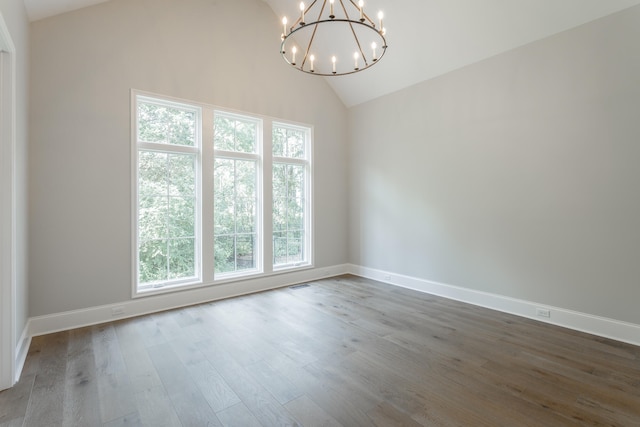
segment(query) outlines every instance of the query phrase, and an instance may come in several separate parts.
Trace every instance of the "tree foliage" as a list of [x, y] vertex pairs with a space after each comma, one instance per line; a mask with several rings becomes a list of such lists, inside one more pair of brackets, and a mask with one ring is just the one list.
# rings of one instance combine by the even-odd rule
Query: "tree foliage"
[[257, 149], [257, 123], [219, 114], [214, 118], [214, 149], [228, 152], [215, 158], [214, 167], [214, 243], [215, 273], [225, 273], [256, 268], [257, 218], [257, 178], [258, 168], [257, 161], [253, 160], [233, 157], [233, 152], [246, 153], [255, 153]]
[[144, 142], [158, 143], [178, 145], [194, 146], [196, 139], [196, 115], [195, 111], [188, 110], [181, 108], [146, 102], [139, 102], [138, 107], [138, 140]]
[[[197, 154], [153, 147], [138, 149], [138, 231], [139, 285], [151, 285], [171, 280], [196, 276]], [[259, 193], [258, 121], [220, 113], [214, 115], [214, 147], [216, 154], [214, 161], [214, 237], [215, 275], [253, 269], [257, 266]], [[273, 165], [272, 188], [273, 262], [276, 266], [305, 261], [307, 179], [308, 165], [300, 160], [308, 157], [305, 131], [296, 128], [275, 124], [272, 135]], [[179, 146], [196, 146], [198, 120], [196, 110], [151, 102], [138, 102], [138, 142]]]
[[[306, 166], [279, 160], [273, 164], [273, 261], [274, 265], [284, 265], [303, 261], [305, 256], [304, 252], [305, 242], [305, 212]], [[272, 138], [273, 156], [280, 158], [305, 158], [305, 134], [300, 130], [274, 125]]]
[[[175, 153], [140, 150], [138, 157], [138, 203], [139, 283], [144, 284], [195, 276], [195, 241], [196, 178], [195, 167], [196, 156], [192, 154]], [[194, 146], [195, 142], [195, 112], [149, 103], [138, 103], [138, 140], [157, 143]]]

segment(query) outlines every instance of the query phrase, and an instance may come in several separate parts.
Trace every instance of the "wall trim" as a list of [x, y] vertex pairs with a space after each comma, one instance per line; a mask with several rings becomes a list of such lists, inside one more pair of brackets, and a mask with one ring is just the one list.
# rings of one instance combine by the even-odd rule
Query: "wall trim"
[[30, 321], [28, 321], [24, 328], [16, 347], [16, 359], [15, 364], [16, 368], [16, 372], [14, 381], [18, 382], [25, 364], [31, 342], [31, 337], [29, 334], [29, 327]]
[[140, 297], [123, 302], [40, 316], [30, 318], [28, 324], [28, 336], [32, 337], [133, 317], [238, 296], [284, 287], [304, 282], [345, 274], [349, 271], [349, 266], [344, 264], [334, 266], [302, 270], [200, 288], [179, 290], [171, 293], [152, 295], [148, 297]]
[[[358, 276], [375, 280], [389, 284], [451, 299], [555, 325], [635, 345], [640, 346], [640, 325], [552, 306], [456, 286], [450, 285], [361, 266], [350, 264], [349, 269], [350, 273]], [[551, 316], [547, 319], [535, 315], [538, 308], [549, 310]]]
[[[351, 264], [343, 264], [329, 267], [317, 268], [292, 272], [189, 290], [177, 291], [173, 293], [153, 295], [145, 298], [138, 298], [122, 302], [30, 318], [20, 339], [16, 351], [17, 378], [19, 377], [24, 365], [32, 337], [128, 318], [264, 291], [290, 286], [295, 284], [347, 274], [351, 274], [385, 283], [479, 306], [627, 343], [640, 346], [640, 325], [620, 321], [547, 305], [460, 287]], [[538, 317], [534, 314], [538, 308], [550, 310], [552, 316], [548, 319]], [[114, 311], [121, 314], [114, 315]]]
[[0, 274], [0, 391], [14, 385], [14, 379], [17, 374], [15, 363], [16, 356], [15, 351], [17, 329], [17, 296], [16, 255], [17, 251], [16, 212], [16, 110], [17, 72], [16, 49], [3, 16], [0, 12], [0, 67], [2, 67], [0, 86], [0, 218]]

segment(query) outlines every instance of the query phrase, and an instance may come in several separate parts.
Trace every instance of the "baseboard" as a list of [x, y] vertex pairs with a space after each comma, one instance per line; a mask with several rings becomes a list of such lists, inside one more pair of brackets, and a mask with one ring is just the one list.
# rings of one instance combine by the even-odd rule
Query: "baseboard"
[[16, 359], [15, 363], [16, 369], [14, 382], [18, 382], [19, 381], [27, 356], [31, 341], [31, 337], [29, 334], [29, 320], [24, 328], [16, 347]]
[[30, 318], [28, 323], [29, 327], [28, 336], [31, 337], [103, 323], [121, 319], [143, 315], [242, 295], [284, 287], [296, 284], [348, 273], [349, 266], [345, 264], [328, 267], [315, 268], [290, 272], [218, 285], [134, 299], [122, 302]]
[[[349, 265], [349, 272], [355, 275], [414, 290], [484, 307], [575, 330], [640, 346], [640, 325], [625, 322], [566, 309], [474, 290], [435, 282], [422, 279], [355, 265]], [[549, 310], [550, 318], [543, 318], [536, 315], [538, 309]]]
[[[640, 346], [640, 325], [628, 323], [616, 320], [537, 303], [445, 284], [351, 264], [345, 264], [328, 267], [305, 270], [186, 291], [151, 296], [118, 303], [30, 318], [20, 340], [17, 356], [18, 373], [22, 370], [31, 339], [31, 337], [98, 324], [120, 319], [132, 317], [273, 289], [348, 273], [390, 284], [516, 315]], [[551, 317], [547, 319], [536, 316], [537, 309], [549, 310]], [[113, 309], [122, 314], [113, 315]]]

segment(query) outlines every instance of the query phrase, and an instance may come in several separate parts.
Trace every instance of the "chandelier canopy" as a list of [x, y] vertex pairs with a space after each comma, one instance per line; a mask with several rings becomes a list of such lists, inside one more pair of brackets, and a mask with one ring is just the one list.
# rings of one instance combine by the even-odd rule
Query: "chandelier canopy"
[[283, 32], [281, 36], [280, 52], [284, 60], [299, 71], [320, 76], [337, 76], [351, 74], [364, 70], [378, 63], [387, 50], [386, 31], [383, 25], [383, 11], [377, 13], [377, 23], [370, 19], [365, 8], [364, 1], [360, 0], [356, 5], [355, 0], [313, 0], [307, 8], [303, 2], [299, 3], [299, 16], [290, 26], [287, 17], [282, 18]]

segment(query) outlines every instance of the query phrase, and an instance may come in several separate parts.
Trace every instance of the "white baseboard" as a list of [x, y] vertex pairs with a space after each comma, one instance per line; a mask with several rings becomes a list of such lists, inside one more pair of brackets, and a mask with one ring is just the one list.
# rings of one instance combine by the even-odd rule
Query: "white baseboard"
[[[448, 298], [596, 335], [640, 346], [640, 325], [633, 324], [565, 309], [430, 281], [350, 264], [297, 271], [213, 286], [134, 299], [118, 303], [30, 318], [20, 340], [17, 356], [18, 375], [22, 370], [29, 346], [31, 337], [128, 318], [196, 304], [278, 288], [348, 273], [394, 285]], [[535, 316], [538, 308], [549, 310], [552, 317], [547, 319]], [[114, 316], [112, 311], [115, 307], [121, 314]]]
[[[447, 298], [528, 318], [575, 330], [640, 346], [640, 325], [625, 322], [566, 309], [474, 290], [430, 281], [412, 277], [355, 265], [349, 265], [349, 272], [355, 275], [414, 290]], [[550, 318], [544, 318], [536, 315], [537, 309], [549, 310]]]
[[31, 337], [29, 334], [29, 320], [24, 328], [19, 340], [17, 344], [16, 353], [16, 360], [15, 364], [16, 368], [16, 373], [15, 382], [19, 381], [27, 356], [31, 341]]
[[[328, 267], [301, 270], [229, 283], [163, 294], [153, 295], [117, 303], [29, 318], [29, 327], [28, 336], [31, 337], [98, 324], [131, 317], [222, 299], [283, 287], [348, 273], [349, 266], [345, 264]], [[113, 309], [122, 314], [113, 315]]]

